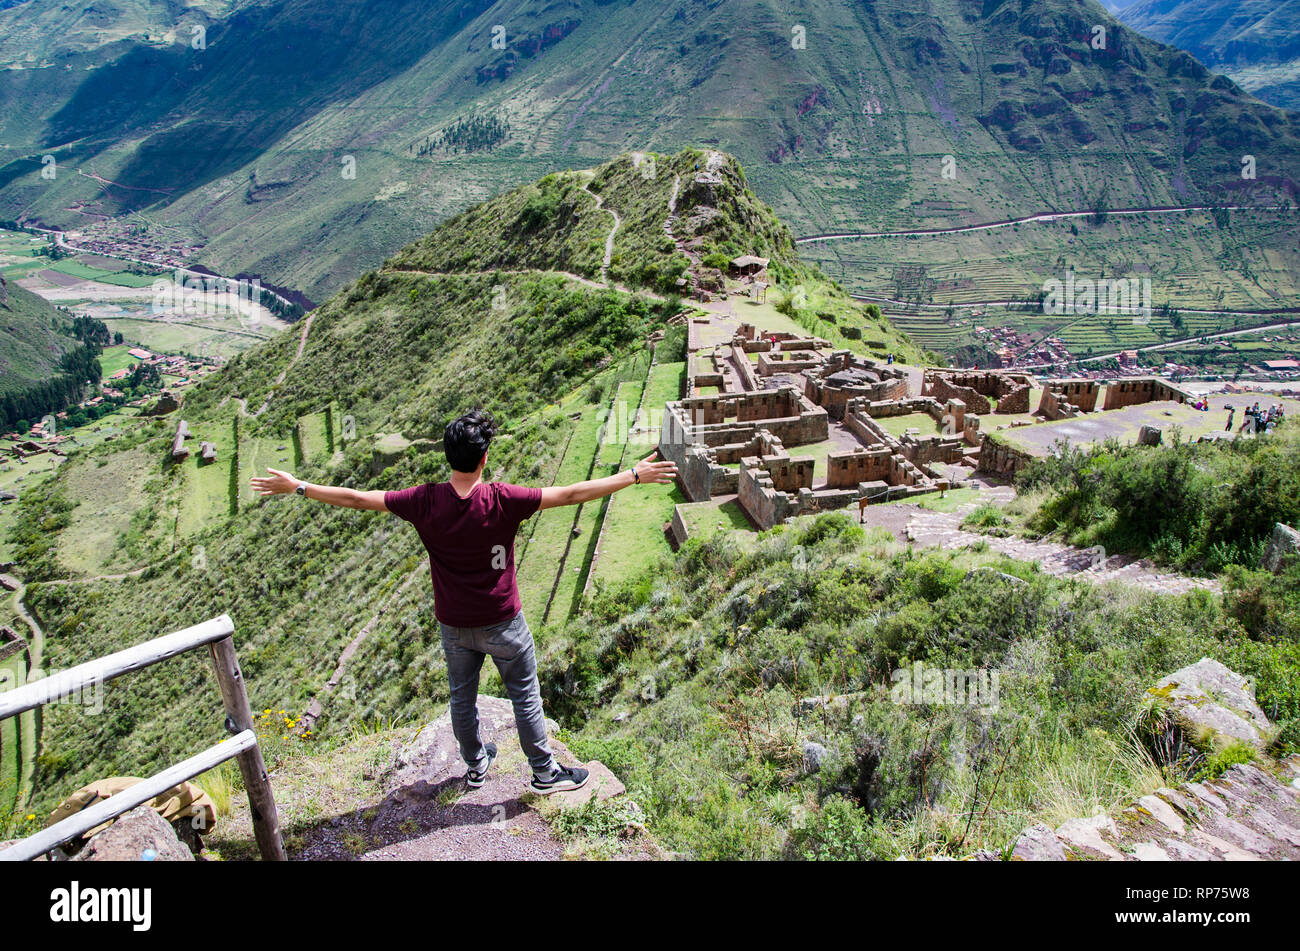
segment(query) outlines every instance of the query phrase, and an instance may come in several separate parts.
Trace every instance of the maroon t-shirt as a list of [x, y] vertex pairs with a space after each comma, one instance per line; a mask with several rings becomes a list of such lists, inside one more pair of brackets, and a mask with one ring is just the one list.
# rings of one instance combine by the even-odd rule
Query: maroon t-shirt
[[457, 627], [483, 627], [511, 619], [522, 609], [517, 587], [513, 543], [520, 523], [538, 511], [542, 489], [502, 483], [478, 483], [467, 498], [461, 499], [449, 483], [430, 483], [384, 494], [387, 509], [415, 526], [429, 554], [436, 618], [446, 625]]

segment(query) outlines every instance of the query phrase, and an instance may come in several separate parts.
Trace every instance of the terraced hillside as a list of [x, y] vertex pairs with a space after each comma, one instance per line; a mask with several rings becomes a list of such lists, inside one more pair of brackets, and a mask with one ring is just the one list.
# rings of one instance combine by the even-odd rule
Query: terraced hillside
[[[1294, 116], [1259, 102], [1182, 51], [1155, 43], [1115, 21], [1095, 0], [935, 0], [920, 10], [909, 0], [812, 4], [796, 10], [770, 0], [682, 3], [668, 15], [655, 3], [560, 0], [540, 7], [524, 0], [331, 4], [321, 0], [244, 1], [226, 8], [137, 4], [103, 24], [67, 23], [70, 15], [40, 3], [0, 11], [0, 126], [12, 150], [0, 173], [0, 213], [111, 235], [133, 228], [160, 242], [183, 238], [203, 247], [197, 256], [220, 273], [256, 272], [319, 300], [459, 210], [509, 184], [596, 162], [624, 148], [672, 151], [694, 143], [733, 151], [749, 166], [755, 188], [799, 234], [951, 227], [1048, 211], [1240, 202], [1269, 206], [1295, 196], [1300, 141]], [[1232, 284], [1239, 278], [1212, 235], [1191, 234], [1179, 254]], [[1294, 271], [1295, 235], [1251, 236], [1252, 255], [1277, 255]], [[874, 270], [846, 256], [844, 279], [876, 282]], [[1276, 279], [1257, 268], [1262, 295], [1280, 291]], [[1259, 160], [1255, 179], [1240, 176], [1245, 153]], [[955, 243], [948, 258], [968, 257]]]
[[[446, 477], [439, 441], [447, 419], [473, 405], [485, 406], [505, 424], [489, 462], [493, 476], [533, 484], [576, 481], [624, 467], [658, 445], [656, 408], [682, 392], [685, 304], [663, 289], [666, 278], [695, 267], [665, 232], [670, 197], [707, 254], [762, 251], [784, 283], [771, 293], [786, 296], [797, 285], [836, 318], [833, 327], [877, 327], [878, 315], [860, 306], [797, 258], [789, 231], [748, 190], [741, 167], [722, 154], [690, 151], [655, 158], [658, 175], [646, 178], [639, 160], [627, 154], [595, 169], [549, 176], [468, 211], [351, 284], [293, 328], [243, 353], [189, 391], [179, 414], [134, 424], [114, 440], [71, 455], [54, 478], [19, 501], [19, 568], [31, 581], [26, 601], [45, 627], [48, 664], [61, 667], [225, 611], [237, 620], [243, 667], [257, 708], [314, 713], [312, 735], [329, 739], [380, 717], [403, 721], [446, 699], [420, 541], [391, 517], [251, 496], [247, 480], [269, 464], [320, 482], [390, 488]], [[201, 702], [209, 673], [199, 659], [181, 659], [132, 680], [131, 692], [107, 686], [108, 715], [89, 723], [74, 711], [52, 707], [43, 726], [37, 802], [42, 803], [105, 771], [139, 773], [178, 753], [216, 723]], [[525, 604], [543, 638], [595, 594], [670, 550], [662, 531], [676, 499], [670, 486], [634, 498], [548, 511], [525, 525], [518, 543]], [[171, 436], [180, 417], [188, 421], [192, 442], [213, 442], [217, 460], [171, 460]], [[594, 280], [612, 234], [611, 287]], [[345, 647], [356, 642], [336, 689], [329, 687]], [[906, 339], [886, 333], [890, 348], [919, 357]], [[794, 318], [820, 324], [817, 314], [791, 309]]]
[[[699, 858], [996, 857], [1032, 822], [1054, 827], [1249, 759], [1266, 769], [1275, 750], [1297, 751], [1296, 572], [1254, 571], [1243, 548], [1220, 586], [1192, 584], [1173, 594], [1042, 571], [987, 544], [917, 551], [885, 526], [865, 530], [843, 511], [736, 538], [722, 507], [673, 555], [657, 527], [672, 509], [674, 488], [663, 486], [575, 509], [551, 509], [524, 525], [516, 545], [546, 703], [575, 758], [600, 760], [625, 781], [647, 829], [672, 853]], [[656, 158], [650, 179], [630, 154], [509, 193], [410, 247], [347, 287], [294, 327], [242, 354], [190, 391], [181, 412], [195, 436], [218, 444], [218, 462], [170, 461], [175, 420], [125, 422], [115, 439], [69, 456], [53, 478], [17, 503], [18, 559], [49, 667], [65, 666], [226, 611], [235, 619], [240, 657], [270, 769], [295, 803], [286, 831], [292, 840], [339, 811], [314, 779], [333, 769], [347, 786], [383, 763], [367, 757], [429, 721], [448, 699], [441, 646], [428, 594], [424, 553], [413, 531], [386, 515], [245, 494], [247, 475], [270, 462], [315, 481], [381, 489], [446, 476], [437, 438], [447, 417], [478, 402], [505, 423], [488, 461], [493, 476], [534, 484], [565, 482], [620, 467], [658, 441], [646, 409], [680, 391], [682, 368], [681, 300], [656, 288], [686, 260], [687, 284], [717, 247], [770, 250], [784, 320], [889, 333], [792, 252], [788, 235], [744, 186], [741, 170], [721, 153], [690, 151]], [[1194, 509], [1215, 533], [1247, 520], [1252, 547], [1273, 517], [1295, 521], [1293, 445], [1271, 434], [1228, 446], [1134, 447], [1097, 468], [1126, 489], [1124, 514], [1068, 504], [1098, 483], [1064, 454], [1038, 498], [1058, 516], [1115, 527], [1180, 522]], [[46, 709], [28, 814], [37, 815], [89, 778], [146, 772], [221, 737], [220, 705], [206, 660], [189, 654], [105, 687], [103, 716], [58, 703]], [[1272, 728], [1252, 750], [1156, 748], [1169, 714], [1147, 688], [1205, 655], [1254, 680]], [[930, 502], [959, 524], [1010, 525], [962, 489]], [[961, 699], [899, 693], [924, 671], [959, 671]], [[365, 808], [346, 823], [353, 856], [376, 846]], [[1255, 505], [1197, 506], [1198, 491], [1230, 504], [1232, 484], [1245, 486]], [[624, 831], [627, 823], [596, 806], [580, 817], [592, 826]], [[785, 304], [799, 286], [837, 319]], [[0, 781], [17, 765], [11, 734], [0, 736]], [[611, 287], [580, 272], [594, 268], [631, 284]], [[33, 823], [0, 817], [5, 835], [31, 831]], [[1150, 485], [1178, 485], [1177, 510]], [[915, 347], [894, 335], [885, 344], [915, 357]], [[223, 815], [221, 835], [239, 839], [238, 824]], [[642, 266], [619, 273], [621, 248]], [[903, 534], [916, 513], [893, 508]], [[986, 672], [1004, 678], [986, 695]], [[249, 849], [227, 837], [231, 858]], [[489, 672], [485, 692], [502, 692]]]

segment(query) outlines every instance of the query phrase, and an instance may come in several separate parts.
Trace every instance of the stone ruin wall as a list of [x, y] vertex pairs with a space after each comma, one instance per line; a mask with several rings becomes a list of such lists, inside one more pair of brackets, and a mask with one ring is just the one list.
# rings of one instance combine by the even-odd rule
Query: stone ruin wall
[[1100, 385], [1097, 381], [1087, 380], [1055, 380], [1044, 382], [1042, 394], [1037, 414], [1049, 420], [1072, 418], [1081, 414], [1094, 411], [1100, 391]]
[[1027, 451], [994, 440], [986, 436], [980, 451], [978, 472], [994, 475], [1009, 479], [1033, 458]]
[[960, 399], [970, 412], [983, 415], [993, 411], [992, 399], [997, 399], [997, 412], [1009, 414], [1029, 413], [1030, 409], [1030, 394], [1035, 380], [1028, 374], [999, 371], [948, 371], [928, 370], [923, 377], [922, 396], [931, 396], [943, 404], [950, 399]]
[[1195, 398], [1192, 394], [1159, 377], [1141, 377], [1112, 381], [1108, 384], [1103, 409], [1110, 410], [1155, 401], [1170, 401], [1180, 403], [1194, 402]]

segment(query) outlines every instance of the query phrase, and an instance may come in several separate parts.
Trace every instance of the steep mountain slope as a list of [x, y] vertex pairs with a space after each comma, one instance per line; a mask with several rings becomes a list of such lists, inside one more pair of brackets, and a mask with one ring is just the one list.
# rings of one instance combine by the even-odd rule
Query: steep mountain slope
[[[727, 149], [749, 166], [755, 189], [800, 233], [945, 227], [1058, 209], [1271, 200], [1295, 188], [1300, 148], [1295, 119], [1254, 100], [1180, 51], [1160, 46], [1119, 25], [1093, 0], [935, 0], [922, 11], [904, 0], [814, 4], [795, 14], [771, 0], [691, 1], [666, 14], [659, 5], [585, 0], [348, 4], [286, 0], [240, 4], [221, 16], [193, 9], [174, 14], [181, 25], [212, 14], [202, 51], [185, 44], [181, 26], [173, 44], [135, 37], [87, 50], [57, 48], [64, 70], [29, 68], [12, 53], [0, 79], [0, 103], [20, 103], [39, 123], [13, 119], [4, 129], [13, 159], [0, 170], [0, 213], [73, 228], [134, 210], [148, 213], [135, 224], [182, 229], [205, 245], [204, 261], [222, 272], [254, 271], [320, 299], [454, 212], [511, 184], [631, 148], [676, 149], [691, 142]], [[20, 34], [42, 5], [25, 5], [0, 13], [0, 36]], [[1260, 157], [1257, 180], [1242, 183], [1239, 157], [1248, 152]], [[54, 155], [65, 171], [52, 182], [38, 175], [42, 154]], [[1264, 248], [1291, 247], [1288, 236], [1268, 236]], [[1093, 48], [1097, 25], [1106, 27], [1105, 48]]]
[[1293, 110], [1300, 109], [1300, 3], [1295, 0], [1139, 0], [1116, 14], [1125, 24], [1152, 38], [1188, 51], [1209, 68], [1229, 76], [1243, 88], [1267, 102]]
[[[481, 402], [505, 424], [489, 460], [493, 475], [541, 485], [607, 474], [645, 451], [617, 430], [620, 413], [679, 393], [684, 359], [675, 273], [738, 247], [772, 255], [771, 271], [835, 311], [833, 326], [877, 320], [794, 256], [788, 232], [745, 186], [743, 170], [720, 152], [688, 150], [672, 156], [621, 156], [593, 170], [556, 173], [467, 211], [349, 285], [304, 320], [191, 390], [180, 415], [219, 451], [212, 466], [170, 460], [175, 419], [142, 421], [115, 441], [71, 455], [52, 481], [19, 502], [25, 599], [45, 632], [45, 664], [58, 669], [228, 611], [273, 782], [285, 790], [287, 832], [295, 852], [400, 854], [413, 837], [454, 825], [459, 772], [449, 767], [406, 808], [373, 812], [390, 748], [447, 703], [446, 677], [418, 537], [390, 516], [247, 494], [247, 477], [269, 463], [316, 481], [385, 489], [446, 475], [436, 438], [449, 414]], [[545, 622], [534, 612], [542, 690], [575, 758], [602, 760], [626, 783], [653, 834], [675, 853], [704, 858], [959, 856], [1007, 846], [1030, 821], [1057, 823], [1179, 782], [1206, 757], [1162, 765], [1130, 737], [1148, 685], [1207, 654], [1259, 682], [1259, 703], [1292, 740], [1300, 713], [1295, 647], [1294, 576], [1244, 572], [1238, 600], [1199, 590], [1176, 597], [1048, 574], [984, 548], [922, 553], [839, 512], [754, 535], [702, 534], [673, 555], [660, 529], [675, 500], [668, 486], [647, 518], [618, 505], [549, 510], [526, 523], [516, 544], [526, 604], [549, 604]], [[147, 773], [221, 737], [220, 703], [206, 658], [191, 653], [105, 687], [101, 716], [65, 703], [45, 708], [34, 798], [21, 812], [38, 815], [80, 784], [102, 776]], [[999, 672], [1001, 693], [959, 699], [899, 695], [916, 663], [935, 674]], [[614, 518], [631, 518], [635, 545], [627, 569], [585, 587], [593, 543]], [[66, 553], [89, 537], [122, 566], [72, 572]], [[568, 825], [618, 835], [629, 818], [596, 809]], [[118, 522], [106, 498], [139, 500], [128, 520]], [[515, 797], [518, 786], [498, 779], [483, 795]], [[624, 291], [598, 282], [609, 249], [609, 279], [628, 282]], [[231, 858], [243, 852], [237, 822], [226, 840]], [[4, 836], [32, 829], [0, 817]], [[674, 238], [662, 243], [671, 197]], [[501, 692], [490, 672], [483, 690]]]
[[[420, 717], [446, 696], [420, 541], [391, 517], [251, 496], [246, 480], [271, 464], [316, 481], [390, 488], [446, 476], [437, 444], [447, 419], [473, 405], [489, 408], [505, 426], [491, 459], [493, 475], [541, 485], [602, 475], [624, 465], [626, 434], [604, 424], [637, 411], [643, 390], [661, 403], [680, 395], [684, 338], [680, 299], [657, 289], [690, 260], [663, 234], [671, 195], [682, 218], [700, 220], [701, 248], [741, 248], [773, 255], [773, 269], [838, 316], [818, 329], [825, 335], [855, 324], [879, 335], [878, 313], [853, 303], [794, 255], [789, 233], [744, 185], [743, 170], [724, 155], [691, 151], [656, 157], [654, 177], [628, 155], [593, 170], [555, 174], [469, 210], [351, 284], [293, 328], [241, 355], [188, 393], [180, 414], [138, 424], [115, 442], [74, 454], [48, 484], [20, 499], [18, 564], [30, 584], [26, 601], [46, 630], [49, 665], [66, 666], [224, 612], [237, 619], [241, 658], [256, 707], [311, 714], [314, 735], [331, 736], [382, 718]], [[38, 787], [47, 799], [111, 768], [137, 774], [172, 756], [214, 724], [202, 659], [184, 658], [105, 693], [112, 715], [88, 720], [66, 706], [46, 711]], [[570, 522], [530, 520], [517, 547], [553, 623], [563, 623], [581, 595], [605, 509], [596, 504], [579, 509], [585, 531], [576, 543]], [[171, 436], [179, 416], [219, 453], [213, 465], [171, 461]], [[669, 550], [660, 528], [671, 515], [674, 496], [662, 494], [637, 528], [649, 558]], [[620, 291], [593, 280], [612, 232], [611, 276], [632, 285]], [[88, 570], [72, 571], [68, 551], [90, 547], [102, 561]], [[893, 352], [918, 356], [905, 339], [887, 338]], [[129, 513], [105, 500], [132, 498]]]
[[15, 393], [48, 378], [57, 371], [60, 358], [78, 345], [78, 341], [66, 332], [69, 321], [47, 302], [19, 286], [0, 279], [0, 396]]

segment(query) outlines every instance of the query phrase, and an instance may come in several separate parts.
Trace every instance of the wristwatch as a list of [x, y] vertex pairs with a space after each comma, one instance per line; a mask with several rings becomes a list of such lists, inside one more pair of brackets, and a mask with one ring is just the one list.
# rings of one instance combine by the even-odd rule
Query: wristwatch
[[297, 495], [304, 496], [307, 488], [307, 483], [303, 482], [299, 482], [295, 489]]
[[634, 477], [634, 484], [639, 484], [640, 481], [639, 476], [634, 466], [630, 471], [631, 471]]

